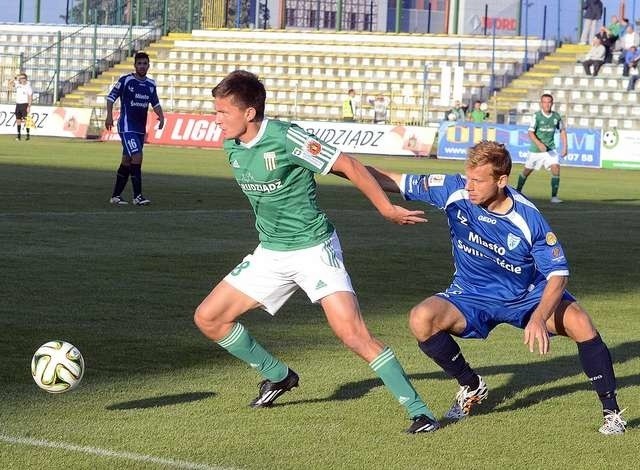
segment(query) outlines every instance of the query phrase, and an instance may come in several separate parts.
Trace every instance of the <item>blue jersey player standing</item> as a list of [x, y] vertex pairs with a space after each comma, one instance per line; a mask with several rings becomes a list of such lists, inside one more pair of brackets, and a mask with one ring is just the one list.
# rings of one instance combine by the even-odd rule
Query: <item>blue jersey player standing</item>
[[130, 175], [133, 189], [133, 204], [141, 206], [147, 205], [151, 202], [142, 195], [142, 178], [141, 169], [148, 111], [150, 104], [159, 119], [158, 128], [162, 129], [164, 125], [164, 117], [157, 93], [155, 81], [147, 77], [149, 66], [149, 56], [143, 52], [137, 52], [134, 57], [135, 72], [121, 76], [107, 96], [107, 115], [105, 121], [106, 130], [111, 130], [113, 126], [113, 106], [115, 101], [120, 98], [121, 108], [118, 123], [118, 132], [121, 139], [123, 150], [121, 163], [118, 169], [110, 203], [117, 205], [125, 205], [129, 203], [121, 196]]
[[487, 398], [488, 390], [485, 381], [467, 363], [452, 335], [462, 338], [486, 338], [495, 326], [504, 322], [524, 329], [524, 342], [532, 353], [536, 345], [540, 355], [549, 352], [549, 334], [568, 336], [577, 343], [578, 354], [582, 367], [602, 402], [605, 423], [598, 430], [604, 434], [623, 434], [626, 426], [616, 399], [616, 381], [610, 353], [588, 315], [565, 288], [568, 280], [569, 268], [561, 244], [540, 212], [529, 200], [507, 185], [512, 163], [508, 151], [500, 143], [483, 141], [469, 149], [465, 165], [465, 175], [455, 174], [402, 175], [373, 168], [368, 168], [385, 190], [402, 193], [407, 200], [420, 200], [443, 210], [448, 219], [453, 248], [455, 271], [453, 281], [447, 290], [427, 298], [411, 309], [409, 323], [422, 351], [459, 383], [460, 389], [451, 408], [444, 416], [454, 420], [465, 418], [473, 408]]

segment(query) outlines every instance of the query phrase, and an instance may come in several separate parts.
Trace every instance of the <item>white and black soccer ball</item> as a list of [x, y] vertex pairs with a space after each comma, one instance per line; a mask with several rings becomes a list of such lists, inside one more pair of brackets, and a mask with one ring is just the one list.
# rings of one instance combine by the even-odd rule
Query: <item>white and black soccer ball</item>
[[447, 115], [448, 120], [451, 121], [456, 121], [457, 119], [457, 115], [455, 113], [451, 112]]
[[605, 148], [612, 149], [618, 144], [619, 140], [619, 136], [618, 132], [616, 128], [606, 130], [603, 134], [602, 139], [602, 143]]
[[39, 347], [33, 356], [31, 363], [31, 370], [33, 379], [40, 388], [50, 393], [62, 393], [72, 390], [78, 386], [83, 376], [85, 366], [83, 356], [77, 348], [68, 342], [57, 340], [48, 342]]

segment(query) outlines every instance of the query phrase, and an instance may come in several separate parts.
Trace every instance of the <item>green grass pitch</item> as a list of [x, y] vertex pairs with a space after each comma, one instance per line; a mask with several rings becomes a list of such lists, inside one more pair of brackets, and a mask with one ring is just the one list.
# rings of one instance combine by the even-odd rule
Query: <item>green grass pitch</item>
[[[484, 376], [490, 388], [489, 398], [471, 418], [430, 435], [404, 435], [409, 420], [364, 362], [346, 350], [333, 336], [320, 310], [298, 292], [274, 319], [262, 311], [250, 312], [242, 321], [259, 342], [290, 364], [301, 376], [300, 387], [282, 397], [273, 409], [253, 410], [246, 405], [257, 394], [258, 375], [202, 336], [192, 322], [193, 311], [206, 293], [258, 243], [250, 207], [234, 181], [220, 151], [149, 146], [145, 149], [144, 194], [154, 202], [148, 207], [112, 207], [108, 203], [120, 152], [119, 144], [37, 138], [25, 143], [4, 135], [0, 141], [0, 466], [4, 469], [269, 469], [568, 469], [637, 468], [640, 415], [640, 172], [563, 168], [560, 192], [564, 205], [549, 205], [549, 175], [543, 171], [532, 174], [525, 188], [546, 216], [564, 246], [573, 271], [569, 287], [592, 316], [612, 352], [619, 383], [619, 399], [630, 427], [623, 437], [600, 436], [600, 404], [580, 368], [574, 343], [564, 338], [554, 338], [547, 358], [528, 353], [519, 330], [499, 326], [486, 341], [459, 341], [468, 361]], [[439, 417], [447, 410], [458, 387], [418, 350], [405, 321], [412, 305], [447, 286], [453, 272], [445, 217], [425, 205], [397, 202], [426, 210], [429, 223], [408, 227], [394, 226], [383, 219], [354, 187], [335, 176], [319, 177], [320, 201], [339, 231], [348, 266], [370, 329], [393, 348], [422, 396]], [[86, 373], [77, 391], [53, 396], [37, 388], [30, 376], [29, 361], [38, 346], [54, 338], [74, 343], [85, 355]], [[369, 157], [362, 161], [401, 172], [462, 172], [462, 163], [420, 159]], [[522, 167], [515, 166], [512, 181]]]

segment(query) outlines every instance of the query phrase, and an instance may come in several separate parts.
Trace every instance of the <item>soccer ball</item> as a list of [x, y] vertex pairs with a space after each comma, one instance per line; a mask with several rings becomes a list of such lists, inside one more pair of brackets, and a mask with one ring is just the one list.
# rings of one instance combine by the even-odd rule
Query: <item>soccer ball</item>
[[48, 342], [39, 347], [33, 356], [31, 363], [31, 370], [33, 379], [40, 388], [51, 393], [61, 393], [72, 390], [78, 386], [83, 376], [84, 370], [84, 360], [79, 350], [74, 346], [68, 342], [56, 340]]
[[457, 119], [457, 115], [454, 113], [452, 112], [447, 115], [449, 121], [456, 121]]
[[479, 107], [481, 111], [487, 111], [488, 109], [488, 104], [486, 103], [481, 103]]
[[602, 138], [602, 143], [605, 148], [610, 149], [614, 148], [618, 144], [619, 136], [618, 132], [616, 128], [612, 128], [604, 132]]

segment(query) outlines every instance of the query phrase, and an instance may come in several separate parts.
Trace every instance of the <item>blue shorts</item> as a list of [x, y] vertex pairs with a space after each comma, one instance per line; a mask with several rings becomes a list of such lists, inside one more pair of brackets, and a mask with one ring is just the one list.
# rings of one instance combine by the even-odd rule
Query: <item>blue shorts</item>
[[[464, 331], [458, 336], [464, 338], [487, 338], [491, 330], [500, 324], [505, 323], [523, 329], [527, 324], [532, 313], [539, 304], [544, 289], [547, 281], [540, 283], [519, 300], [506, 302], [505, 301], [462, 292], [458, 285], [453, 284], [444, 292], [436, 295], [454, 304], [465, 318], [467, 324]], [[577, 300], [566, 290], [561, 299], [573, 301]]]
[[123, 149], [123, 155], [125, 156], [132, 157], [133, 154], [141, 153], [144, 145], [144, 134], [137, 133], [131, 132], [119, 132]]

